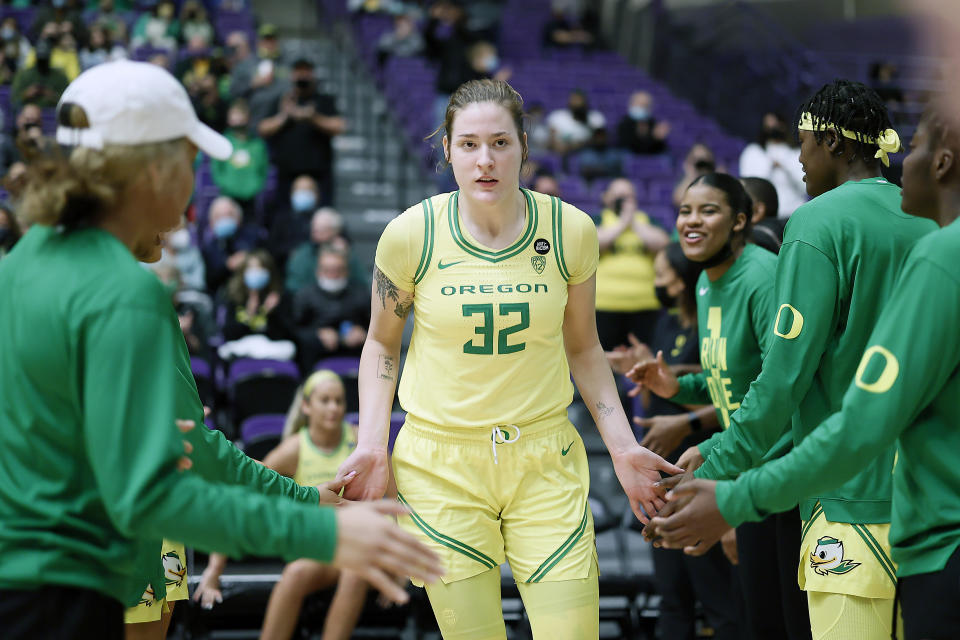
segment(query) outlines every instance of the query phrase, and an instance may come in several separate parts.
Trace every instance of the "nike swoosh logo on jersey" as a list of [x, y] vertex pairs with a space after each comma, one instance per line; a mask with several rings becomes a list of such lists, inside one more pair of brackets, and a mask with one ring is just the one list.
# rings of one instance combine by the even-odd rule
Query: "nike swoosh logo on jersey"
[[438, 268], [442, 270], [443, 269], [454, 266], [463, 262], [465, 260], [461, 260], [444, 264], [442, 260], [438, 263]]
[[561, 450], [561, 454], [562, 456], [566, 456], [570, 449], [574, 443], [575, 442], [571, 442], [567, 447]]
[[703, 287], [699, 289], [699, 295], [702, 296], [706, 295], [709, 290], [709, 288], [707, 287]]

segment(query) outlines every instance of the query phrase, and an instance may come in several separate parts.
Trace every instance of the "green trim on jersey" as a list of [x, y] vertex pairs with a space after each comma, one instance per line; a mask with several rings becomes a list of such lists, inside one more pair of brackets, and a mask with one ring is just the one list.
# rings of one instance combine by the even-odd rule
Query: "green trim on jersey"
[[823, 506], [818, 503], [812, 514], [810, 519], [805, 523], [803, 525], [801, 537], [801, 545], [803, 541], [814, 523], [823, 513]]
[[535, 201], [528, 190], [521, 189], [525, 198], [528, 212], [526, 228], [520, 238], [512, 245], [500, 250], [494, 251], [475, 246], [468, 241], [461, 230], [458, 211], [458, 203], [459, 191], [455, 192], [448, 202], [448, 222], [450, 227], [451, 235], [458, 246], [469, 254], [486, 261], [496, 263], [514, 257], [523, 251], [533, 239], [538, 223], [538, 209]]
[[885, 571], [895, 586], [897, 584], [896, 569], [892, 562], [885, 552], [880, 544], [872, 534], [865, 526], [854, 523], [852, 526], [862, 539], [866, 546], [871, 551]]
[[569, 281], [570, 275], [565, 263], [563, 256], [563, 251], [562, 240], [563, 236], [562, 229], [562, 203], [557, 197], [551, 196], [551, 208], [552, 224], [553, 244], [554, 254], [560, 273], [564, 279]]
[[414, 285], [418, 284], [428, 270], [431, 261], [434, 244], [434, 211], [432, 202], [429, 198], [423, 200], [422, 204], [425, 224], [424, 227], [424, 240], [419, 264], [414, 276]]
[[536, 583], [541, 581], [548, 572], [554, 568], [565, 555], [572, 549], [582, 536], [585, 531], [588, 520], [588, 515], [589, 503], [585, 507], [584, 514], [578, 527], [559, 548], [538, 567], [526, 582], [529, 583]]
[[488, 568], [493, 568], [499, 566], [496, 562], [481, 552], [460, 541], [440, 533], [431, 527], [418, 515], [410, 504], [406, 501], [402, 495], [398, 491], [398, 500], [410, 510], [410, 515], [414, 523], [430, 538], [436, 542], [480, 563]]

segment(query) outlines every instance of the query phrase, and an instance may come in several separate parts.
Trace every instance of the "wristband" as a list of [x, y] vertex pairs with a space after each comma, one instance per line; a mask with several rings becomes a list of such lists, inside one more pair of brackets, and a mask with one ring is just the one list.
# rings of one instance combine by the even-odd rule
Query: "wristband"
[[689, 412], [687, 415], [689, 422], [691, 431], [696, 432], [700, 431], [702, 428], [702, 424], [701, 420], [695, 412]]

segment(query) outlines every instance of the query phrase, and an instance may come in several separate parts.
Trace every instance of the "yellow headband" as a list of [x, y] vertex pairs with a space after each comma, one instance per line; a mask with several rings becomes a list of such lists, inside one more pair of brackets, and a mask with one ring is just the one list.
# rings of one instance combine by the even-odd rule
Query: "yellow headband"
[[877, 139], [873, 138], [857, 132], [841, 128], [834, 124], [826, 121], [818, 120], [815, 125], [812, 113], [804, 112], [800, 118], [798, 129], [808, 131], [822, 131], [832, 128], [838, 130], [844, 137], [869, 144], [874, 144], [879, 147], [874, 157], [880, 159], [885, 167], [890, 165], [888, 154], [900, 152], [901, 148], [901, 142], [896, 131], [891, 128], [885, 129]]
[[303, 384], [303, 397], [308, 399], [313, 390], [319, 383], [329, 381], [335, 381], [342, 384], [341, 378], [333, 371], [326, 369], [320, 369], [311, 374]]

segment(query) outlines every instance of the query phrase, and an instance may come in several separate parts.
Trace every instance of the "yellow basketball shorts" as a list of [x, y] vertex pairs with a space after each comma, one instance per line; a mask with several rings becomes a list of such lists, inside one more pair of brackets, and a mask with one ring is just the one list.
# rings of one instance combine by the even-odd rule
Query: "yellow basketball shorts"
[[393, 449], [392, 462], [400, 500], [412, 513], [399, 519], [400, 524], [439, 554], [446, 570], [443, 580], [446, 584], [472, 577], [508, 561], [517, 582], [534, 583], [588, 578], [596, 553], [593, 522], [588, 500], [589, 474], [583, 443], [573, 424], [563, 415], [522, 426], [504, 425], [486, 430], [452, 428], [426, 424], [408, 416]]
[[189, 598], [187, 581], [186, 558], [185, 550], [183, 544], [163, 539], [161, 562], [163, 567], [166, 586], [166, 597], [159, 600], [155, 599], [153, 585], [148, 585], [138, 604], [125, 610], [124, 620], [126, 624], [159, 621], [162, 614], [170, 611], [168, 603]]
[[802, 523], [798, 581], [800, 588], [809, 592], [821, 592], [851, 595], [868, 598], [893, 599], [896, 591], [896, 566], [890, 558], [890, 549], [888, 540], [889, 524], [855, 524], [831, 522], [826, 519], [821, 503], [817, 503], [810, 519]]

